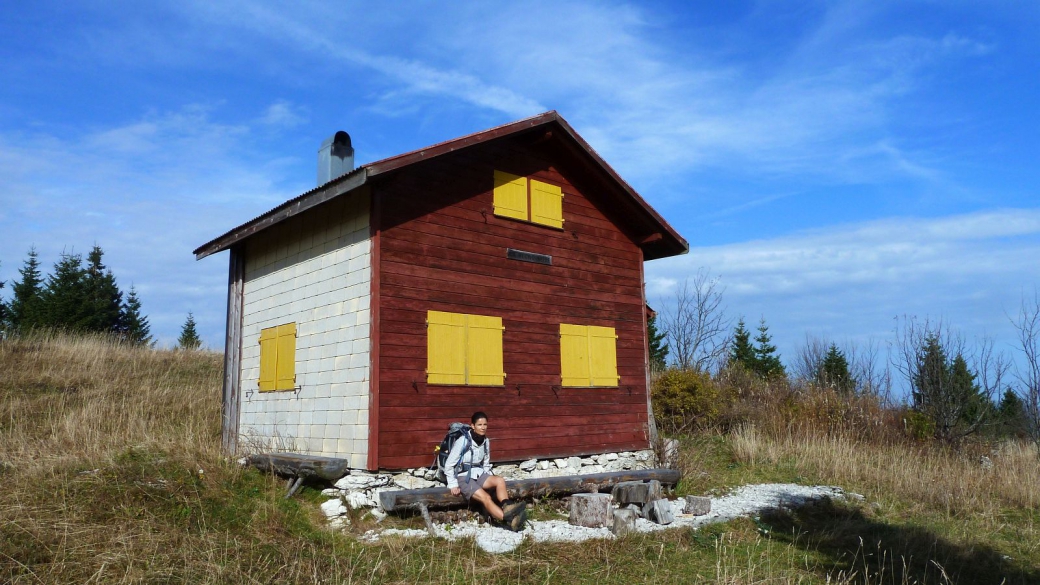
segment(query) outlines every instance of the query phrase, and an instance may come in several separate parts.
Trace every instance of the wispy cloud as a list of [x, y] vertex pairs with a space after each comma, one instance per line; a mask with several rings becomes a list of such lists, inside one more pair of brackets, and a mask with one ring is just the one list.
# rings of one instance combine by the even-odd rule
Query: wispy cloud
[[97, 129], [74, 142], [56, 134], [0, 134], [0, 214], [4, 235], [0, 240], [1, 280], [13, 279], [30, 245], [36, 246], [47, 269], [64, 249], [84, 253], [95, 243], [100, 244], [123, 289], [135, 283], [157, 335], [173, 336], [189, 310], [194, 311], [208, 344], [222, 344], [223, 302], [227, 268], [218, 261], [196, 264], [190, 250], [229, 227], [229, 222], [247, 219], [298, 193], [296, 187], [281, 187], [278, 169], [251, 163], [262, 156], [253, 143], [252, 129], [247, 125], [229, 125], [211, 120], [212, 106], [190, 106], [176, 111], [154, 113], [115, 127]]
[[648, 298], [665, 304], [678, 282], [701, 267], [708, 267], [721, 276], [732, 312], [754, 319], [764, 315], [790, 351], [806, 332], [827, 332], [834, 336], [885, 334], [896, 315], [956, 316], [965, 322], [955, 323], [970, 333], [1010, 336], [1010, 326], [1006, 324], [1005, 312], [1015, 306], [1023, 290], [1029, 290], [1040, 278], [1040, 209], [997, 210], [935, 218], [899, 218], [814, 230], [772, 239], [693, 249], [685, 256], [652, 262], [647, 267]]

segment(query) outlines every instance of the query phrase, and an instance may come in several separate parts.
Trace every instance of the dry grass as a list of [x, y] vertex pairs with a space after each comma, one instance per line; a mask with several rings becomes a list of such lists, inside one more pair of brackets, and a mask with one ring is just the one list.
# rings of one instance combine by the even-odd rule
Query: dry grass
[[[680, 455], [680, 464], [689, 471], [704, 470], [686, 489], [704, 490], [729, 485], [737, 472], [773, 477], [794, 470], [814, 480], [862, 490], [884, 506], [818, 508], [759, 520], [745, 519], [696, 531], [676, 531], [576, 544], [525, 544], [512, 554], [486, 555], [472, 541], [388, 540], [372, 545], [323, 529], [315, 489], [285, 501], [283, 483], [227, 461], [219, 449], [221, 356], [210, 353], [132, 349], [106, 339], [44, 334], [0, 343], [0, 583], [129, 582], [268, 583], [272, 582], [619, 583], [943, 583], [942, 566], [978, 582], [1036, 583], [1037, 499], [1037, 462], [1025, 448], [1010, 443], [990, 455], [995, 467], [989, 472], [962, 456], [886, 439], [885, 414], [868, 403], [847, 403], [835, 396], [798, 394], [787, 388], [752, 388], [729, 405], [729, 412], [771, 412], [728, 434], [694, 438]], [[982, 530], [994, 546], [982, 551], [972, 530]], [[923, 533], [904, 528], [913, 522], [929, 526]], [[780, 424], [794, 412], [799, 424]], [[369, 526], [355, 515], [355, 531]], [[1001, 560], [1005, 550], [1016, 562]], [[747, 400], [761, 401], [758, 411]]]

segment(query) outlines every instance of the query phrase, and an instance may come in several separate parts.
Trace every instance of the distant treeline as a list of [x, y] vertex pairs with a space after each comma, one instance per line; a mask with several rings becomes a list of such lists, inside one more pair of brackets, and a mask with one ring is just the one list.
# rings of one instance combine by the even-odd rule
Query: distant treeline
[[133, 285], [126, 294], [120, 289], [112, 272], [103, 262], [104, 251], [95, 244], [85, 261], [80, 254], [63, 252], [48, 276], [42, 273], [39, 257], [35, 247], [31, 247], [19, 273], [19, 279], [7, 283], [0, 280], [0, 295], [10, 289], [10, 299], [0, 298], [0, 331], [15, 332], [47, 328], [77, 332], [110, 334], [135, 345], [150, 345], [152, 341], [148, 319], [141, 311], [141, 303]]

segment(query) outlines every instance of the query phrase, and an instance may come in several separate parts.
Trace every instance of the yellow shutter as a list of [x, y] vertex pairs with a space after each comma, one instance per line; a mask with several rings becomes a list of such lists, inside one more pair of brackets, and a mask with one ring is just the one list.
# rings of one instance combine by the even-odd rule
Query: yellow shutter
[[428, 311], [427, 321], [428, 325], [427, 335], [428, 349], [427, 382], [431, 384], [466, 384], [466, 353], [465, 349], [466, 331], [466, 315], [434, 311]]
[[562, 201], [563, 195], [560, 187], [532, 179], [530, 183], [531, 195], [531, 222], [558, 228], [563, 228]]
[[590, 382], [590, 377], [587, 327], [578, 325], [560, 324], [561, 373], [562, 386], [588, 386]]
[[605, 327], [589, 326], [588, 331], [591, 382], [591, 386], [617, 386], [619, 382], [616, 359], [616, 334], [614, 328]]
[[472, 385], [478, 385], [499, 386], [504, 384], [505, 375], [503, 369], [503, 349], [502, 342], [503, 332], [502, 319], [498, 317], [474, 315], [466, 315], [467, 325], [467, 384]]
[[261, 330], [259, 342], [260, 344], [260, 359], [259, 388], [261, 392], [275, 390], [276, 386], [277, 356], [277, 327], [274, 327]]
[[494, 175], [494, 215], [524, 220], [528, 220], [528, 213], [527, 206], [528, 202], [527, 185], [526, 178], [495, 170]]
[[289, 323], [277, 327], [277, 358], [276, 383], [275, 390], [290, 390], [295, 389], [295, 375], [296, 323]]

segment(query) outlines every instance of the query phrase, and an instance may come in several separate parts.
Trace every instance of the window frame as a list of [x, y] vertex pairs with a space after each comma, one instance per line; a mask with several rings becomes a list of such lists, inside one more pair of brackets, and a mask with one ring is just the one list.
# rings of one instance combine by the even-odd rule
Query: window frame
[[261, 329], [258, 341], [260, 347], [258, 380], [257, 380], [259, 392], [293, 391], [297, 389], [296, 382], [296, 349], [297, 329], [295, 321]]
[[[560, 331], [561, 387], [570, 388], [620, 388], [621, 377], [617, 374], [617, 337], [616, 328], [597, 326], [560, 323]], [[602, 342], [608, 339], [613, 353], [594, 351], [594, 339]], [[601, 383], [608, 379], [611, 383]]]
[[[525, 176], [517, 175], [495, 169], [492, 193], [493, 199], [493, 215], [563, 231], [565, 222], [563, 215], [563, 200], [565, 195], [561, 186], [550, 182]], [[519, 209], [517, 190], [521, 181], [523, 182], [524, 200], [524, 210]], [[539, 211], [551, 207], [553, 212], [558, 211], [558, 218], [535, 212], [537, 198]], [[536, 190], [540, 195], [535, 195]]]
[[[427, 362], [425, 371], [427, 384], [437, 386], [467, 386], [504, 387], [507, 375], [504, 370], [504, 347], [503, 340], [505, 328], [499, 316], [428, 310], [426, 319], [427, 335]], [[458, 350], [450, 351], [452, 343], [462, 345]], [[461, 371], [451, 366], [461, 363]], [[450, 328], [460, 328], [462, 333], [454, 331]]]

